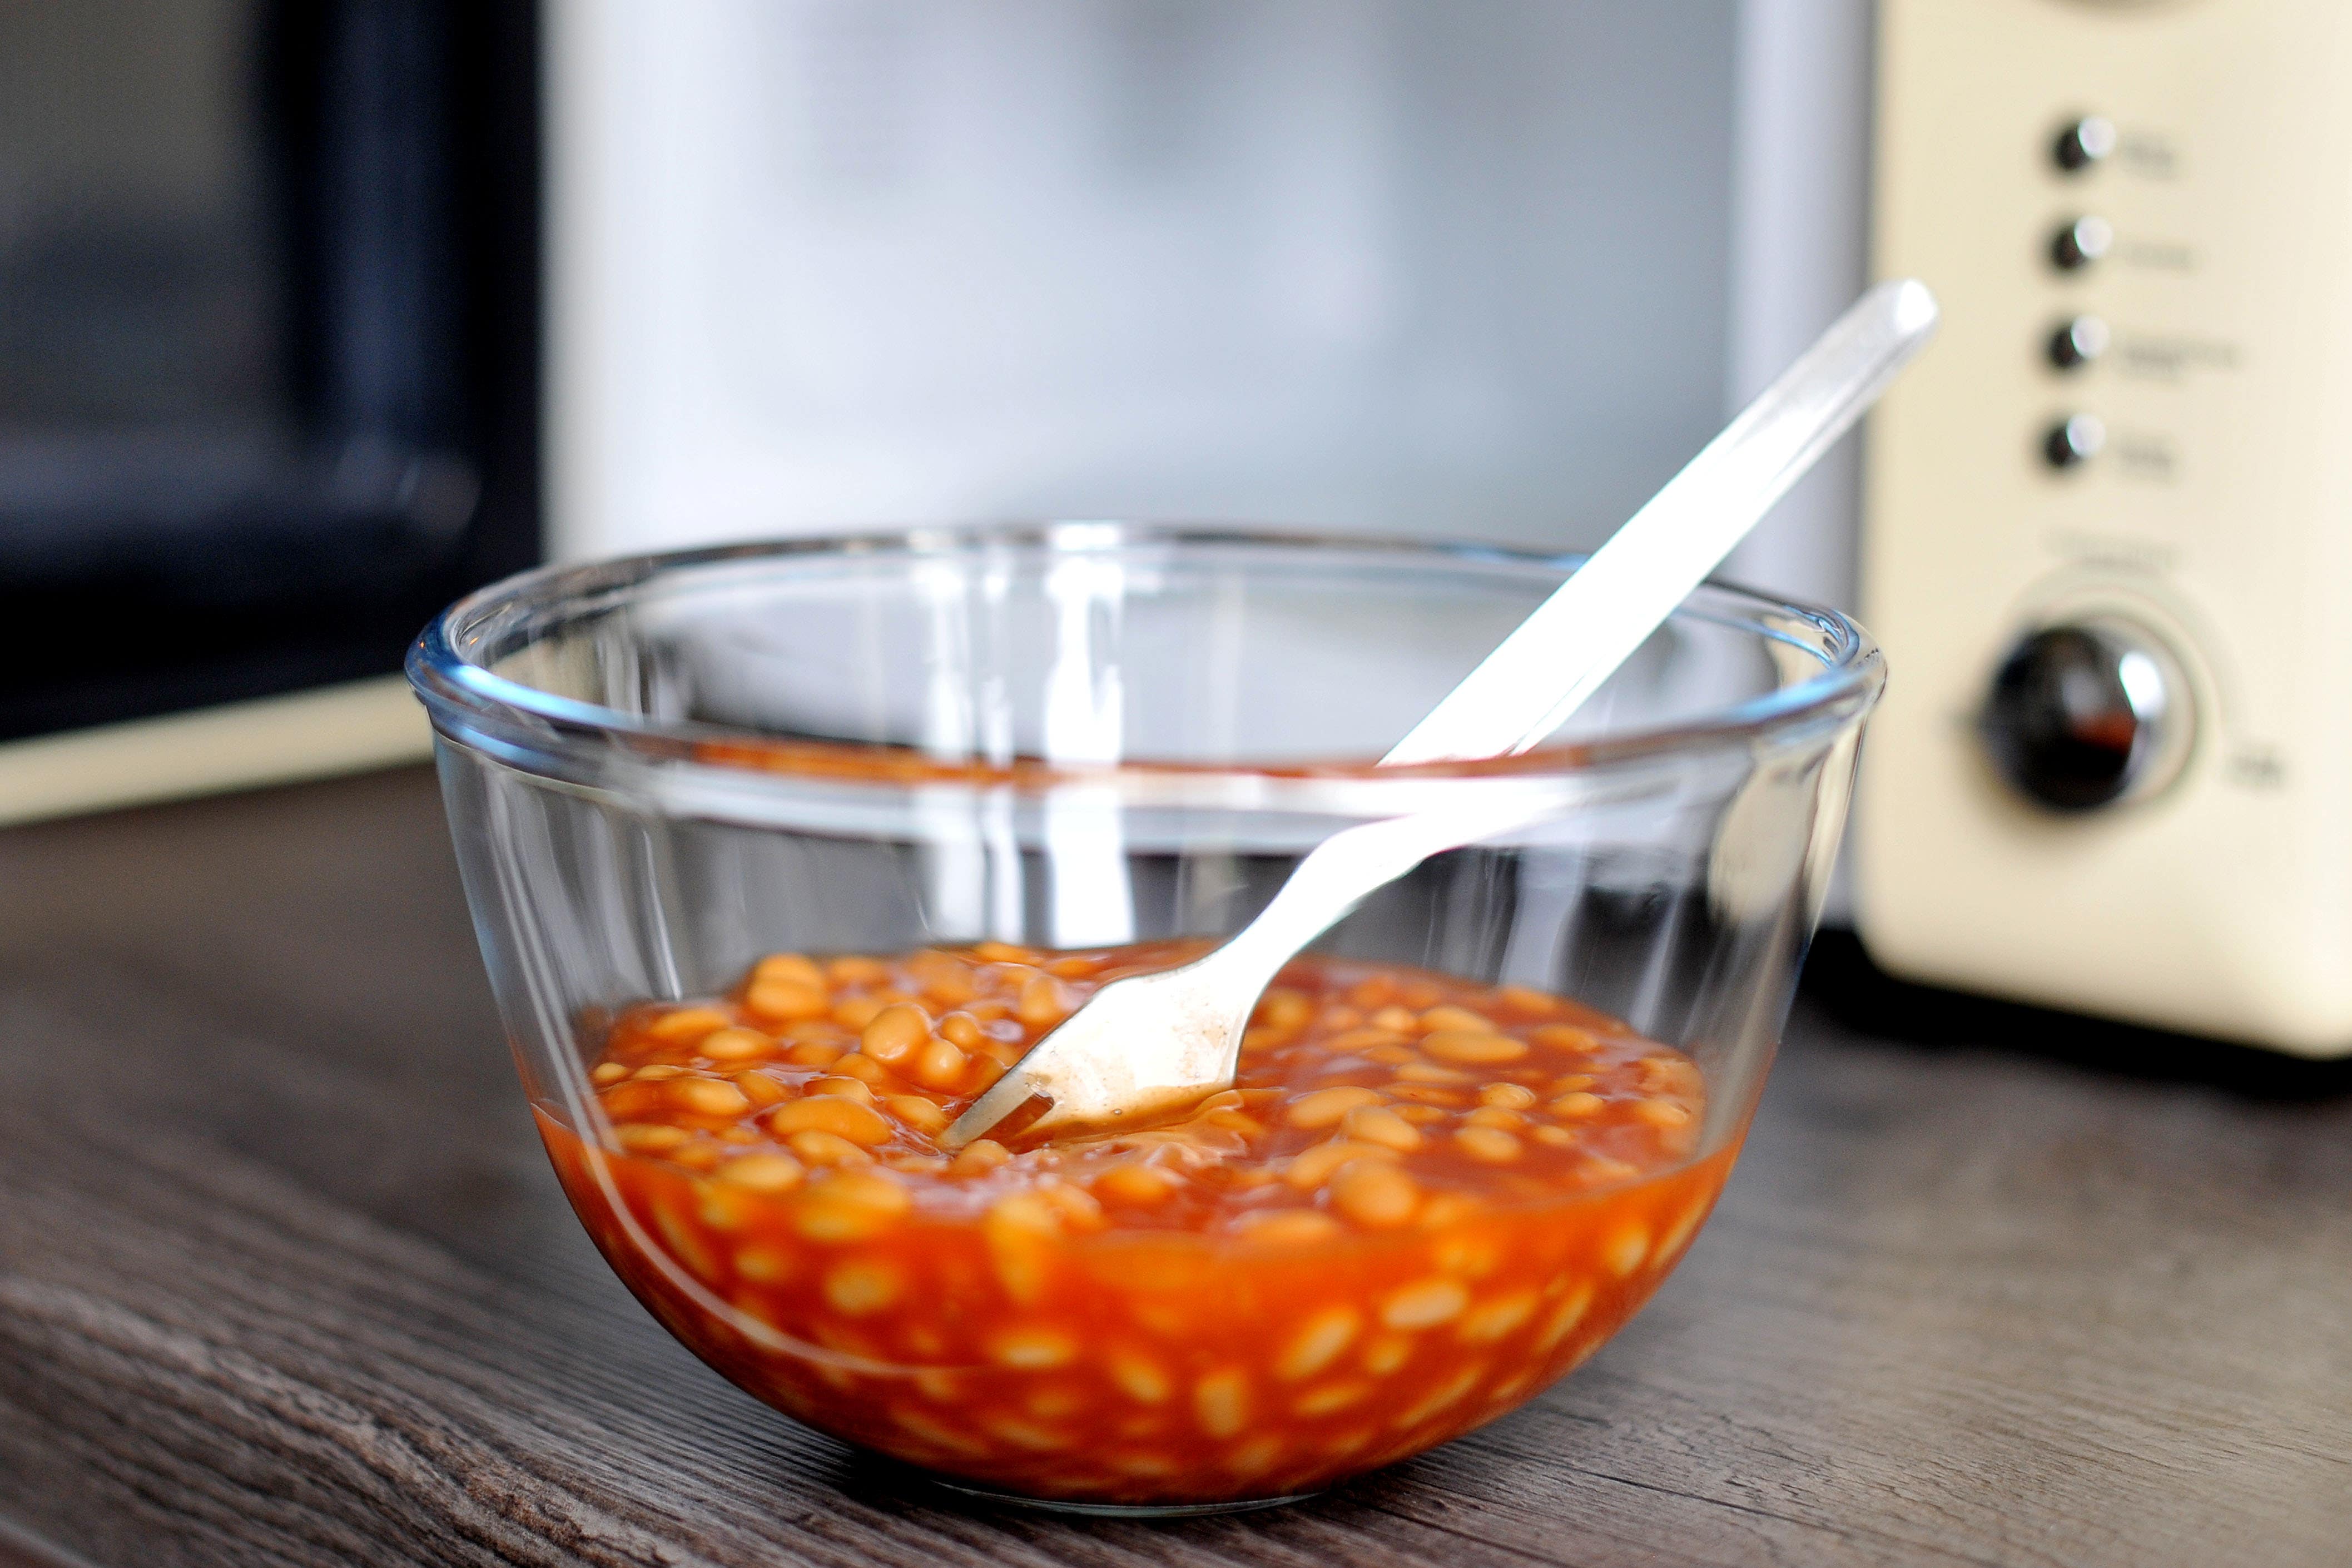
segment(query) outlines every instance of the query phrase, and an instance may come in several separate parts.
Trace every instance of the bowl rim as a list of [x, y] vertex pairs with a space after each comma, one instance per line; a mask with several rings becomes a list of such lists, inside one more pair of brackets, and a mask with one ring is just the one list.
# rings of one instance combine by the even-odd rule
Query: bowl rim
[[[1195, 786], [1228, 780], [1261, 790], [1284, 781], [1427, 781], [1580, 773], [1717, 747], [1756, 745], [1866, 713], [1885, 685], [1885, 655], [1871, 634], [1845, 614], [1709, 578], [1674, 615], [1734, 627], [1799, 648], [1822, 667], [1803, 679], [1674, 723], [1629, 727], [1505, 757], [1384, 766], [1362, 757], [1257, 763], [1142, 759], [1092, 763], [941, 758], [907, 746], [774, 735], [707, 721], [658, 720], [541, 689], [497, 674], [462, 650], [503, 615], [625, 590], [666, 574], [732, 562], [898, 555], [909, 560], [997, 546], [1115, 552], [1215, 546], [1364, 554], [1447, 564], [1573, 572], [1591, 552], [1539, 551], [1502, 543], [1221, 523], [1058, 520], [945, 524], [777, 537], [536, 567], [495, 582], [456, 600], [430, 621], [409, 647], [404, 672], [437, 731], [464, 744], [489, 737], [507, 760], [522, 763], [609, 763], [616, 753], [776, 780], [896, 788], [961, 784], [1024, 793], [1082, 782], [1178, 781]], [[1823, 639], [1819, 647], [1757, 624], [1767, 614], [1810, 625]]]

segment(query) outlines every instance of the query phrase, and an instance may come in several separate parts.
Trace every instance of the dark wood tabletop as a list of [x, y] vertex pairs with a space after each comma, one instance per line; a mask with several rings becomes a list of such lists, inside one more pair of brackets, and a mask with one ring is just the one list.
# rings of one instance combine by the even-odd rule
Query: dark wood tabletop
[[2352, 1563], [2352, 1089], [2347, 1074], [1891, 985], [1837, 941], [1820, 950], [1751, 1139], [1717, 1217], [1654, 1303], [1589, 1365], [1534, 1405], [1444, 1450], [1276, 1511], [1168, 1522], [1083, 1521], [965, 1505], [792, 1424], [707, 1372], [627, 1297], [569, 1214], [526, 1119], [483, 979], [429, 774], [406, 772], [14, 830], [0, 850], [0, 1563], [201, 1563], [1447, 1564]]

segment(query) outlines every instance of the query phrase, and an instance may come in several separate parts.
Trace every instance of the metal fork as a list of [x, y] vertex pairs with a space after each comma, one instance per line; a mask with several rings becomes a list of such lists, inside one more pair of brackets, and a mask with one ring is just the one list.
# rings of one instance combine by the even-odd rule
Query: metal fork
[[[1381, 760], [1384, 764], [1472, 759], [1521, 752], [1548, 738], [1647, 638], [1879, 395], [1934, 333], [1938, 307], [1924, 284], [1905, 279], [1871, 289], [1517, 627]], [[1220, 948], [1188, 965], [1111, 983], [1050, 1033], [944, 1131], [941, 1143], [955, 1149], [1044, 1104], [1020, 1125], [1026, 1132], [1122, 1125], [1188, 1103], [1233, 1082], [1245, 1026], [1260, 994], [1284, 963], [1372, 892], [1432, 856], [1533, 824], [1555, 807], [1539, 790], [1475, 805], [1369, 823], [1334, 834], [1303, 859], [1264, 911]]]

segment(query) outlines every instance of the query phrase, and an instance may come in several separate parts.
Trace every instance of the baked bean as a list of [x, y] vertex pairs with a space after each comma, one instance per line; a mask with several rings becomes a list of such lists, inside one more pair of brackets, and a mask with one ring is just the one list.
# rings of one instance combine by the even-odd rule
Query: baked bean
[[912, 1067], [912, 1077], [926, 1088], [941, 1090], [951, 1090], [958, 1087], [966, 1076], [969, 1061], [965, 1052], [949, 1040], [943, 1038], [932, 1041], [922, 1048]]
[[[853, 1170], [830, 1172], [809, 1181], [800, 1210], [803, 1234], [820, 1240], [862, 1239], [909, 1211], [912, 1200], [907, 1189], [890, 1179]], [[812, 1226], [808, 1216], [825, 1210], [825, 1217]]]
[[771, 1037], [759, 1031], [730, 1026], [704, 1036], [697, 1044], [697, 1053], [714, 1062], [739, 1062], [773, 1055], [777, 1049], [777, 1042]]
[[1527, 1043], [1513, 1037], [1489, 1032], [1446, 1030], [1427, 1036], [1421, 1044], [1423, 1051], [1444, 1061], [1466, 1064], [1488, 1065], [1514, 1060], [1528, 1054]]
[[1342, 1165], [1360, 1157], [1393, 1157], [1395, 1152], [1382, 1145], [1337, 1139], [1307, 1150], [1291, 1160], [1282, 1174], [1285, 1181], [1294, 1188], [1306, 1192], [1319, 1187]]
[[1196, 1384], [1194, 1393], [1195, 1410], [1202, 1429], [1213, 1437], [1224, 1438], [1236, 1435], [1247, 1422], [1249, 1411], [1249, 1392], [1245, 1374], [1238, 1369], [1225, 1369], [1204, 1376]]
[[1151, 1205], [1164, 1201], [1175, 1192], [1180, 1184], [1179, 1179], [1158, 1168], [1139, 1162], [1115, 1164], [1096, 1180], [1096, 1191], [1104, 1197], [1129, 1205]]
[[1286, 1119], [1291, 1126], [1308, 1129], [1327, 1128], [1337, 1124], [1350, 1111], [1359, 1108], [1379, 1105], [1382, 1097], [1377, 1089], [1355, 1086], [1339, 1086], [1309, 1092], [1291, 1103]]
[[934, 1134], [944, 1130], [951, 1119], [946, 1110], [935, 1100], [918, 1095], [892, 1096], [882, 1101], [882, 1109], [911, 1129], [923, 1133]]
[[760, 1018], [779, 1022], [817, 1018], [828, 1013], [832, 1005], [829, 994], [820, 985], [786, 981], [755, 982], [744, 994], [745, 1008]]
[[1515, 1290], [1474, 1306], [1462, 1319], [1456, 1331], [1459, 1337], [1469, 1342], [1488, 1342], [1504, 1338], [1524, 1324], [1533, 1314], [1537, 1302], [1537, 1293], [1532, 1288]]
[[1340, 1305], [1328, 1308], [1308, 1318], [1277, 1356], [1275, 1366], [1277, 1376], [1288, 1381], [1297, 1381], [1316, 1375], [1330, 1365], [1355, 1339], [1361, 1327], [1361, 1315], [1353, 1306]]
[[966, 1145], [955, 1157], [953, 1168], [958, 1174], [968, 1175], [978, 1174], [1009, 1162], [1013, 1157], [1009, 1150], [992, 1140], [979, 1139]]
[[1420, 1190], [1411, 1177], [1392, 1165], [1373, 1161], [1357, 1160], [1345, 1164], [1331, 1179], [1330, 1190], [1333, 1206], [1352, 1222], [1372, 1228], [1387, 1228], [1409, 1223], [1420, 1200]]
[[805, 1129], [787, 1134], [784, 1141], [793, 1155], [807, 1164], [824, 1166], [853, 1166], [871, 1163], [873, 1157], [863, 1145], [830, 1131], [820, 1129]]
[[1420, 1131], [1394, 1111], [1377, 1105], [1364, 1105], [1349, 1110], [1341, 1120], [1340, 1130], [1345, 1138], [1378, 1144], [1401, 1152], [1410, 1152], [1420, 1148], [1424, 1141]]
[[845, 955], [832, 959], [825, 966], [825, 974], [829, 983], [836, 987], [884, 985], [890, 981], [889, 965], [877, 959], [858, 955]]
[[629, 1124], [614, 1128], [614, 1136], [622, 1148], [635, 1153], [665, 1153], [682, 1148], [691, 1141], [691, 1134], [684, 1129], [667, 1124]]
[[644, 1026], [646, 1033], [654, 1040], [662, 1044], [688, 1043], [698, 1039], [719, 1028], [730, 1026], [733, 1021], [728, 1014], [708, 1007], [682, 1007], [657, 1016]]
[[1458, 1131], [1454, 1136], [1455, 1144], [1473, 1158], [1486, 1163], [1504, 1163], [1516, 1160], [1521, 1152], [1521, 1143], [1511, 1132], [1492, 1127], [1468, 1126]]
[[1612, 1272], [1622, 1277], [1633, 1273], [1648, 1256], [1651, 1239], [1647, 1232], [1638, 1225], [1628, 1225], [1614, 1232], [1603, 1242], [1601, 1253], [1601, 1259]]
[[1269, 989], [1261, 999], [1257, 1014], [1259, 1021], [1278, 1031], [1293, 1033], [1304, 1028], [1315, 1017], [1316, 1005], [1306, 994], [1277, 987]]
[[1469, 1103], [1468, 1097], [1462, 1091], [1444, 1086], [1424, 1084], [1400, 1084], [1392, 1086], [1389, 1091], [1392, 1098], [1418, 1104], [1444, 1108], [1458, 1108]]
[[998, 1336], [991, 1348], [992, 1358], [1003, 1365], [1030, 1370], [1055, 1368], [1068, 1364], [1077, 1356], [1077, 1342], [1069, 1335], [1055, 1330], [1029, 1328], [1009, 1331]]
[[789, 1278], [794, 1270], [789, 1256], [767, 1246], [753, 1245], [740, 1248], [732, 1257], [732, 1266], [739, 1278], [753, 1284], [769, 1285], [779, 1283]]
[[929, 1038], [930, 1020], [922, 1008], [913, 1003], [900, 1003], [883, 1008], [861, 1032], [859, 1050], [866, 1056], [887, 1066], [906, 1060]]
[[897, 1265], [885, 1259], [856, 1259], [836, 1265], [825, 1274], [823, 1288], [827, 1302], [836, 1310], [850, 1316], [863, 1316], [883, 1310], [897, 1300], [904, 1290], [904, 1275]]
[[1502, 1010], [1527, 1018], [1554, 1017], [1562, 1008], [1559, 997], [1519, 985], [1505, 985], [1495, 993], [1495, 1003]]
[[754, 985], [767, 984], [791, 984], [819, 989], [826, 988], [827, 982], [824, 973], [814, 961], [803, 955], [786, 953], [773, 955], [761, 959], [752, 967], [751, 978]]
[[1381, 1321], [1392, 1329], [1408, 1330], [1426, 1328], [1447, 1321], [1458, 1314], [1467, 1303], [1467, 1294], [1457, 1281], [1441, 1279], [1423, 1281], [1395, 1292], [1381, 1305]]
[[1155, 1405], [1165, 1402], [1171, 1389], [1167, 1372], [1156, 1362], [1138, 1352], [1115, 1352], [1108, 1358], [1107, 1366], [1112, 1380], [1129, 1398], [1145, 1405]]
[[1059, 1023], [1068, 1011], [1061, 987], [1051, 975], [1038, 974], [1029, 978], [1021, 990], [1015, 1014], [1022, 1023], [1034, 1029], [1045, 1030]]
[[1311, 1420], [1322, 1417], [1360, 1403], [1372, 1390], [1371, 1385], [1360, 1382], [1340, 1382], [1323, 1385], [1308, 1391], [1294, 1402], [1291, 1408], [1298, 1415]]
[[799, 1131], [819, 1131], [839, 1137], [862, 1146], [878, 1146], [890, 1141], [893, 1132], [887, 1120], [868, 1104], [841, 1094], [819, 1094], [781, 1106], [768, 1114], [767, 1126], [772, 1132], [787, 1137]]
[[1284, 1246], [1326, 1241], [1340, 1234], [1340, 1227], [1326, 1215], [1309, 1209], [1274, 1209], [1246, 1214], [1236, 1224], [1236, 1232], [1253, 1242]]
[[753, 1153], [732, 1159], [720, 1165], [716, 1172], [716, 1179], [757, 1192], [780, 1193], [799, 1185], [803, 1176], [803, 1168], [798, 1160], [782, 1153]]

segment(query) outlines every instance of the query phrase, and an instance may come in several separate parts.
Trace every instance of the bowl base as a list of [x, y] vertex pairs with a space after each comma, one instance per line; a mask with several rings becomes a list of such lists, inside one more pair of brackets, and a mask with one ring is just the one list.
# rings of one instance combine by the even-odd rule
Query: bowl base
[[1042, 1498], [997, 1489], [927, 1472], [918, 1472], [928, 1485], [993, 1504], [1072, 1516], [1140, 1520], [1191, 1517], [1257, 1510], [1301, 1501], [1318, 1494], [1310, 1492], [1260, 1498], [1195, 1503], [1124, 1504]]

